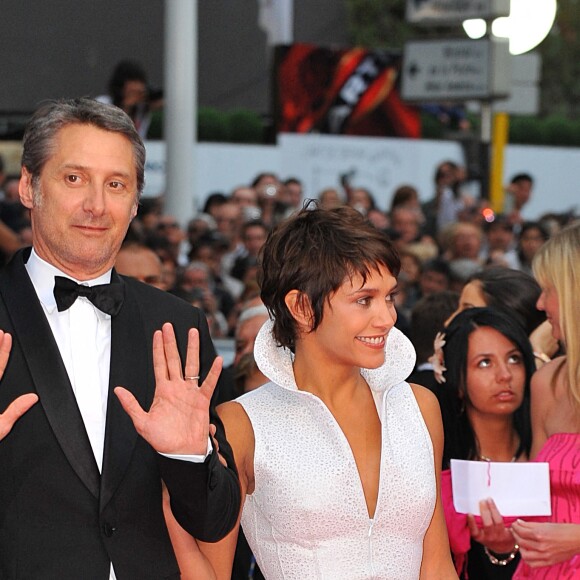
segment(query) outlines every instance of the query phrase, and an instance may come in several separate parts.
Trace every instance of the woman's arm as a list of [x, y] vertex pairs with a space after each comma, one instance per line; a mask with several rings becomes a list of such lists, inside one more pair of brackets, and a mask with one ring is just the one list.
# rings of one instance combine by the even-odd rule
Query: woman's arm
[[530, 567], [548, 566], [565, 561], [580, 553], [580, 524], [527, 522], [517, 519], [512, 525], [512, 531], [515, 539], [519, 545], [522, 558]]
[[241, 492], [241, 506], [237, 522], [232, 531], [221, 541], [214, 543], [206, 543], [197, 541], [180, 526], [171, 513], [169, 506], [168, 498], [164, 498], [164, 509], [166, 517], [166, 521], [181, 573], [182, 580], [230, 580], [233, 561], [236, 548], [240, 519], [247, 490], [253, 488], [253, 471], [254, 437], [250, 421], [242, 407], [238, 403], [228, 402], [218, 407], [218, 413], [223, 423], [227, 439], [232, 448], [239, 477]]
[[530, 460], [534, 460], [543, 446], [550, 434], [547, 425], [549, 417], [555, 403], [555, 396], [553, 384], [554, 374], [562, 363], [562, 357], [559, 357], [544, 365], [533, 374], [530, 385], [531, 393], [530, 406], [532, 433], [532, 447], [530, 453]]
[[200, 550], [211, 564], [218, 580], [230, 580], [237, 541], [240, 520], [246, 495], [253, 492], [253, 463], [255, 442], [253, 430], [249, 419], [242, 406], [235, 402], [229, 402], [218, 406], [218, 413], [223, 422], [227, 438], [232, 448], [238, 471], [241, 490], [241, 506], [237, 524], [232, 531], [222, 541], [215, 543], [198, 542]]
[[423, 546], [423, 556], [420, 576], [421, 580], [450, 579], [457, 579], [457, 575], [452, 562], [440, 491], [440, 476], [443, 448], [443, 428], [439, 404], [434, 394], [427, 389], [418, 385], [412, 384], [411, 386], [430, 434], [434, 452], [434, 467], [436, 476], [437, 494], [437, 501], [430, 525], [425, 535]]
[[539, 368], [551, 360], [551, 359], [557, 352], [559, 348], [559, 344], [552, 334], [552, 324], [547, 320], [545, 320], [531, 333], [529, 338], [535, 355], [537, 368]]
[[171, 510], [167, 488], [163, 484], [163, 510], [166, 523], [170, 537], [177, 559], [181, 575], [181, 580], [216, 580], [216, 575], [210, 563], [203, 555], [199, 549], [196, 540], [183, 529], [178, 523]]
[[[529, 522], [518, 520], [511, 525], [514, 537], [520, 547], [520, 551], [523, 559], [529, 566], [535, 567], [552, 565], [569, 559], [580, 552], [580, 525], [568, 523], [551, 523]], [[559, 403], [557, 398], [558, 388], [553, 386], [554, 375], [564, 362], [563, 357], [559, 357], [546, 364], [533, 375], [531, 386], [531, 405], [533, 442], [531, 454], [532, 459], [536, 457], [547, 439], [552, 433], [554, 420], [550, 421], [550, 416]]]

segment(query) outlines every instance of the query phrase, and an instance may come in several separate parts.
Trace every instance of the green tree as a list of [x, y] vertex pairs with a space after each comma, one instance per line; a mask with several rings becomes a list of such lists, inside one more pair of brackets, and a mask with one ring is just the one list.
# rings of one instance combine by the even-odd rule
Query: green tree
[[402, 50], [406, 41], [419, 38], [441, 38], [463, 34], [458, 27], [419, 27], [406, 22], [406, 0], [346, 0], [350, 40], [352, 44], [372, 48], [386, 48]]
[[580, 119], [580, 0], [558, 0], [558, 7], [555, 24], [550, 34], [539, 47], [542, 58], [541, 101], [541, 111], [543, 115], [554, 114], [562, 115], [575, 119]]

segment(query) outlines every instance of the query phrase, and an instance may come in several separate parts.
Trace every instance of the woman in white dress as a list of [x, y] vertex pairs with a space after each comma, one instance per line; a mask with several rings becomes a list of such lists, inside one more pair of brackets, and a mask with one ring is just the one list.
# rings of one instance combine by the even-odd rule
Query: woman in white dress
[[[247, 539], [266, 579], [440, 579], [455, 578], [438, 490], [443, 441], [440, 411], [434, 395], [422, 387], [404, 382], [414, 367], [415, 355], [410, 342], [394, 326], [397, 317], [394, 305], [400, 261], [388, 238], [350, 207], [328, 210], [307, 208], [277, 226], [267, 240], [262, 259], [261, 296], [272, 317], [259, 332], [254, 353], [258, 366], [271, 382], [219, 408], [235, 456], [245, 503], [241, 520]], [[237, 534], [236, 530], [219, 544], [198, 544], [220, 579], [229, 579]], [[176, 554], [183, 570], [196, 549], [181, 542]], [[178, 535], [172, 524], [173, 538]]]

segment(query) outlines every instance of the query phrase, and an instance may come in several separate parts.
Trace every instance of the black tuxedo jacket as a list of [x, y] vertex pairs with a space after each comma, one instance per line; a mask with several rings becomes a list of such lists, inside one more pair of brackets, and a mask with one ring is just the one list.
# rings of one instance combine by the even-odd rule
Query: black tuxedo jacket
[[19, 251], [0, 275], [0, 328], [13, 335], [13, 348], [4, 377], [0, 380], [0, 412], [21, 393], [36, 392], [40, 400], [17, 423], [0, 445], [0, 580], [107, 580], [112, 561], [118, 580], [179, 579], [179, 572], [162, 513], [161, 482], [163, 478], [170, 492], [174, 516], [193, 535], [205, 541], [218, 541], [234, 526], [239, 511], [239, 487], [231, 450], [224, 437], [223, 426], [212, 408], [210, 421], [217, 425], [220, 451], [232, 469], [223, 467], [214, 453], [201, 465], [161, 457], [138, 435], [112, 390], [119, 385], [129, 388], [146, 410], [151, 404], [155, 386], [152, 362], [152, 335], [166, 321], [174, 324], [183, 361], [189, 327], [200, 329], [200, 372], [203, 381], [215, 356], [204, 316], [186, 302], [159, 290], [113, 273], [125, 285], [125, 301], [119, 314], [112, 319], [110, 376], [103, 467], [100, 475], [65, 367], [47, 320], [24, 266], [29, 251]]

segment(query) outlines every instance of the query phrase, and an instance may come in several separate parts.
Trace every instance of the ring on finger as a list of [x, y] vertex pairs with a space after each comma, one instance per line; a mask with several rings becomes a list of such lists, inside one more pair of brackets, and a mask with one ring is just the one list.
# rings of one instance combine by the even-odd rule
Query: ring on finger
[[184, 380], [193, 381], [199, 381], [200, 377], [199, 375], [195, 376], [184, 376]]

